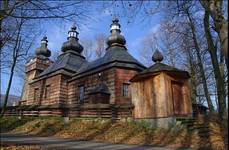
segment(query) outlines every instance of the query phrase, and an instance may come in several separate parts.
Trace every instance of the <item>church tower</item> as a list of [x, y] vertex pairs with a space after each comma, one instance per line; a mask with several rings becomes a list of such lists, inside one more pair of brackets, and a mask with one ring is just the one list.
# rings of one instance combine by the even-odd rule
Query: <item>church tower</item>
[[21, 99], [21, 103], [22, 105], [26, 105], [26, 101], [28, 100], [28, 96], [30, 87], [29, 88], [29, 83], [42, 72], [51, 64], [52, 64], [52, 62], [49, 58], [51, 55], [51, 51], [47, 48], [48, 42], [46, 35], [45, 37], [43, 37], [41, 41], [41, 45], [40, 47], [36, 49], [35, 54], [36, 52], [36, 56], [29, 61], [25, 66], [25, 74], [26, 72], [25, 80], [23, 88], [23, 91]]

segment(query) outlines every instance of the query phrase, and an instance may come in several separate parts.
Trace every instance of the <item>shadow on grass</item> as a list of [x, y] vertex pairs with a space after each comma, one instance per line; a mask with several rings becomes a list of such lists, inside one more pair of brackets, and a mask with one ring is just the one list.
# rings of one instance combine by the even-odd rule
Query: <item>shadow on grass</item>
[[[182, 134], [181, 130], [173, 130], [176, 126], [170, 128], [166, 130], [159, 130], [158, 133], [153, 130], [140, 126], [136, 126], [131, 123], [120, 123], [120, 126], [116, 123], [108, 122], [101, 124], [101, 122], [92, 122], [82, 131], [82, 135], [77, 132], [76, 133], [85, 140], [95, 140], [99, 139], [105, 142], [110, 141], [114, 141], [114, 143], [128, 143], [126, 144], [132, 143], [145, 145], [154, 145], [162, 147], [165, 146], [169, 146], [172, 144], [176, 144], [177, 137], [179, 142], [178, 144], [183, 147], [181, 147], [176, 150], [187, 149], [193, 145], [192, 136], [193, 133], [185, 132]], [[36, 119], [38, 123], [32, 124], [33, 126], [30, 131], [28, 131], [29, 134], [33, 132], [39, 136], [52, 136], [58, 133], [61, 133], [62, 130], [66, 130], [69, 133], [75, 132], [71, 130], [67, 130], [70, 124], [80, 126], [81, 121], [76, 121], [68, 124], [64, 123], [63, 119], [59, 118], [45, 118], [45, 119], [33, 117], [23, 118], [20, 120], [15, 117], [13, 118], [5, 118], [5, 120], [0, 120], [1, 128], [1, 132], [7, 132], [16, 128], [24, 125], [27, 123]], [[197, 141], [197, 145], [199, 148], [199, 150], [210, 150], [214, 149], [213, 143], [221, 143], [223, 138], [216, 138], [212, 139], [212, 137], [208, 137], [201, 138]], [[215, 133], [211, 130], [211, 136], [223, 134], [218, 129]], [[106, 136], [112, 135], [113, 132], [114, 137], [111, 137], [106, 140]], [[115, 135], [119, 136], [118, 140], [115, 139]], [[112, 126], [113, 123], [116, 126]], [[121, 133], [124, 132], [124, 134]]]
[[10, 116], [10, 117], [8, 116], [6, 117], [4, 117], [0, 119], [0, 124], [1, 128], [0, 129], [0, 133], [7, 132], [11, 131], [17, 128], [18, 127], [22, 126], [28, 122], [29, 122], [36, 119], [36, 117], [25, 117], [21, 119], [17, 119], [19, 118], [15, 116], [15, 117]]
[[107, 131], [111, 128], [111, 122], [107, 122], [105, 126], [104, 124], [104, 128], [103, 126], [101, 129], [94, 132], [90, 134], [86, 137], [86, 140], [91, 140], [96, 139], [94, 138], [101, 135], [105, 135]]
[[52, 136], [61, 131], [64, 127], [65, 126], [63, 122], [57, 121], [50, 122], [46, 121], [48, 122], [44, 122], [40, 125], [39, 130], [36, 134], [36, 135], [43, 136]]

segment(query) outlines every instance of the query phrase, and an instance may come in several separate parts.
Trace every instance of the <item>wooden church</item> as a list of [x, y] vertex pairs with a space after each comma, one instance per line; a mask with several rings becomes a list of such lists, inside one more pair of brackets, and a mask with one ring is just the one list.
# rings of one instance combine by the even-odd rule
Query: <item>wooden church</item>
[[48, 43], [47, 36], [41, 40], [41, 46], [36, 49], [36, 56], [26, 64], [26, 78], [23, 90], [22, 98], [20, 102], [20, 112], [24, 115], [55, 115], [75, 117], [102, 117], [118, 119], [121, 118], [131, 118], [137, 120], [144, 119], [164, 123], [168, 123], [175, 120], [177, 116], [188, 117], [192, 115], [192, 110], [190, 96], [189, 85], [188, 81], [190, 76], [187, 72], [161, 63], [163, 56], [157, 49], [153, 56], [154, 66], [147, 68], [132, 56], [128, 52], [125, 39], [121, 32], [118, 18], [114, 18], [110, 27], [110, 35], [107, 39], [107, 46], [105, 56], [89, 63], [82, 54], [83, 50], [83, 46], [78, 42], [78, 33], [74, 24], [68, 33], [67, 41], [63, 43], [61, 50], [62, 52], [54, 62], [49, 59], [51, 52], [47, 47]]

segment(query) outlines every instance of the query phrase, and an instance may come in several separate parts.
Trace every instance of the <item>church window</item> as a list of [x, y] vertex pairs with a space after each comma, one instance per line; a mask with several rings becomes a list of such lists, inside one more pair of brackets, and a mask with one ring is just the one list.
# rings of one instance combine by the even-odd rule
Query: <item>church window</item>
[[40, 89], [36, 88], [34, 90], [34, 101], [38, 101], [39, 99], [39, 90]]
[[45, 99], [49, 99], [50, 97], [50, 85], [46, 85], [45, 90]]
[[79, 88], [79, 99], [80, 103], [83, 103], [85, 91], [85, 89], [84, 85], [80, 85]]
[[124, 97], [129, 97], [129, 84], [127, 83], [123, 83], [122, 93]]

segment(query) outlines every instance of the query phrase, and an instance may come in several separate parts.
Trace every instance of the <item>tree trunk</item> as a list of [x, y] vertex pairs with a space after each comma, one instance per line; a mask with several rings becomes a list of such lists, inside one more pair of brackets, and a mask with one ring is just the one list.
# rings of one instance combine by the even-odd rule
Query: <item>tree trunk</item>
[[189, 64], [191, 65], [191, 86], [192, 84], [191, 91], [191, 99], [193, 104], [197, 104], [196, 97], [197, 95], [197, 91], [196, 86], [197, 88], [196, 83], [196, 79], [195, 78], [196, 74], [192, 65], [193, 64]]
[[219, 107], [219, 113], [220, 117], [223, 117], [225, 115], [226, 109], [226, 105], [225, 103], [226, 99], [225, 90], [224, 79], [221, 73], [220, 68], [217, 57], [217, 49], [213, 42], [209, 27], [209, 14], [206, 10], [205, 12], [204, 21], [204, 25], [205, 35], [207, 40], [208, 48], [211, 58], [212, 66], [213, 64], [213, 69], [215, 77], [216, 84], [217, 90], [218, 101]]
[[198, 44], [196, 35], [195, 31], [196, 32], [194, 24], [192, 19], [187, 9], [186, 13], [187, 13], [190, 24], [192, 35], [193, 40], [195, 48], [197, 54], [197, 58], [200, 69], [200, 73], [202, 78], [203, 85], [205, 97], [206, 97], [209, 109], [210, 112], [214, 112], [214, 107], [212, 103], [208, 89], [206, 78], [204, 71], [204, 67], [202, 61], [200, 50], [199, 44]]
[[[1, 91], [2, 93], [1, 88], [1, 82], [2, 76], [1, 78], [2, 66], [2, 44], [3, 46], [2, 39], [2, 35], [1, 37], [2, 33], [2, 21], [0, 18], [0, 101], [2, 99], [1, 96]], [[1, 1], [0, 4], [2, 3]], [[1, 7], [0, 9], [1, 11]]]
[[22, 23], [21, 23], [18, 30], [16, 39], [15, 44], [13, 49], [12, 64], [10, 71], [10, 76], [7, 87], [4, 100], [4, 103], [0, 117], [0, 118], [3, 117], [6, 110], [8, 99], [12, 83], [14, 72], [15, 67], [17, 62], [17, 60], [19, 56], [18, 54], [20, 49], [20, 44], [21, 40], [20, 35], [21, 27]]
[[0, 118], [1, 116], [2, 118], [4, 114], [7, 106], [8, 98], [10, 91], [12, 83], [14, 73], [14, 69], [16, 64], [16, 59], [15, 57], [12, 65], [11, 68], [9, 81], [7, 87], [6, 93], [4, 99], [4, 104], [2, 110]]
[[188, 54], [188, 60], [190, 68], [191, 82], [191, 99], [193, 104], [197, 104], [196, 98], [197, 96], [197, 91], [196, 76], [196, 72], [194, 66], [192, 55], [190, 51], [191, 50], [186, 50]]
[[215, 30], [217, 33], [220, 39], [221, 46], [221, 50], [223, 53], [225, 57], [225, 61], [228, 69], [228, 23], [227, 19], [226, 21], [223, 13], [222, 4], [223, 6], [223, 1], [221, 0], [212, 0], [208, 1], [204, 0], [200, 0], [201, 4], [205, 10], [206, 11], [207, 11], [212, 18], [215, 26]]
[[223, 23], [221, 28], [220, 31], [220, 37], [221, 45], [221, 49], [223, 52], [225, 57], [225, 61], [228, 69], [228, 22], [225, 23]]

